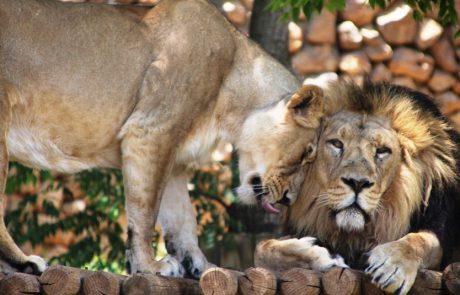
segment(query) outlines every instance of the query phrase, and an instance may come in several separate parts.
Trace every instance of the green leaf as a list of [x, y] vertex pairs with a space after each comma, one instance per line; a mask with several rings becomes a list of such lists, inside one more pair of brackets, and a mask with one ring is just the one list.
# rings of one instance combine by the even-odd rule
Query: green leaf
[[310, 19], [314, 11], [314, 7], [312, 2], [310, 1], [309, 1], [304, 4], [303, 9], [304, 14], [308, 20], [309, 19]]
[[415, 10], [413, 12], [413, 18], [417, 21], [419, 22], [422, 21], [423, 17], [421, 13], [419, 12], [421, 11]]
[[456, 32], [454, 36], [455, 40], [456, 39], [460, 38], [460, 27]]

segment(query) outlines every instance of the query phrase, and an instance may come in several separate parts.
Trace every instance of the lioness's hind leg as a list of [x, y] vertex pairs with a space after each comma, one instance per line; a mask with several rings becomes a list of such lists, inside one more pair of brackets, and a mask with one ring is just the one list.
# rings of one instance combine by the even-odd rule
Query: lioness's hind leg
[[163, 232], [168, 253], [182, 263], [187, 273], [195, 278], [199, 278], [202, 272], [211, 267], [200, 249], [199, 249], [196, 229], [197, 225], [194, 212], [187, 189], [187, 179], [186, 175], [182, 175], [178, 176], [174, 175], [168, 181], [162, 198], [159, 215], [159, 223]]
[[24, 268], [28, 265], [31, 265], [36, 273], [42, 273], [46, 268], [47, 264], [42, 258], [34, 255], [28, 256], [23, 253], [15, 243], [7, 231], [4, 221], [4, 215], [3, 200], [8, 171], [8, 152], [6, 140], [8, 129], [11, 119], [11, 108], [5, 93], [0, 90], [0, 254], [5, 260], [15, 268], [20, 270]]

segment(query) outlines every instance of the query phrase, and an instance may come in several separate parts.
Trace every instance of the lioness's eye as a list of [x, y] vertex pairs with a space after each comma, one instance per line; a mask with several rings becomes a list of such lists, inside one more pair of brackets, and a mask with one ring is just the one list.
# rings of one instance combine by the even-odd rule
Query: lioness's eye
[[376, 148], [376, 157], [380, 159], [389, 154], [391, 154], [391, 149], [385, 146], [380, 147]]
[[333, 146], [338, 149], [343, 150], [343, 144], [340, 140], [336, 139], [330, 139], [332, 140], [328, 140], [327, 143]]

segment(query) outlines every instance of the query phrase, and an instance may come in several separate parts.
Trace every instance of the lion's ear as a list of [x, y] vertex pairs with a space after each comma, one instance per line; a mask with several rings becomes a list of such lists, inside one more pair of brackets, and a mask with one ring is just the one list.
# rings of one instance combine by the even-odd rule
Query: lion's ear
[[306, 85], [299, 88], [293, 96], [292, 96], [287, 105], [288, 115], [298, 124], [304, 127], [309, 128], [316, 128], [319, 123], [319, 118], [323, 115], [324, 95], [323, 90], [319, 87], [312, 85]]

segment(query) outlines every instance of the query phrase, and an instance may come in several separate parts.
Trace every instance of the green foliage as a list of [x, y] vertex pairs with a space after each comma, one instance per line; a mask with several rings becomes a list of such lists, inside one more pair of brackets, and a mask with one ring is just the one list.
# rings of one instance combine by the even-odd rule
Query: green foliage
[[[346, 1], [344, 0], [331, 0], [327, 1], [321, 0], [272, 0], [268, 6], [273, 12], [282, 10], [283, 13], [281, 18], [286, 21], [291, 19], [297, 22], [300, 16], [300, 12], [303, 11], [306, 17], [310, 18], [313, 13], [320, 13], [325, 6], [330, 11], [344, 10]], [[413, 15], [416, 20], [420, 20], [429, 12], [437, 8], [437, 18], [443, 26], [450, 24], [456, 24], [458, 20], [456, 11], [455, 10], [455, 0], [405, 0], [414, 10]], [[380, 7], [385, 8], [388, 2], [384, 0], [368, 0], [372, 8]], [[456, 34], [460, 35], [459, 30]]]
[[[52, 258], [50, 262], [80, 267], [86, 265], [92, 266], [98, 269], [103, 269], [113, 271], [120, 271], [120, 265], [124, 265], [124, 243], [121, 238], [122, 229], [118, 221], [119, 212], [123, 209], [123, 189], [120, 172], [112, 170], [95, 171], [86, 171], [75, 176], [75, 181], [79, 183], [84, 194], [89, 198], [85, 210], [68, 216], [62, 215], [52, 203], [44, 199], [38, 205], [38, 194], [44, 194], [48, 191], [62, 187], [66, 198], [73, 199], [72, 191], [65, 186], [66, 182], [55, 180], [49, 172], [43, 171], [38, 172], [15, 163], [11, 163], [10, 168], [13, 172], [8, 180], [6, 194], [19, 193], [24, 185], [32, 185], [34, 194], [26, 193], [16, 209], [7, 213], [5, 219], [8, 228], [14, 240], [20, 245], [29, 242], [34, 246], [42, 244], [47, 237], [66, 232], [73, 232], [79, 240], [69, 247], [68, 253]], [[45, 217], [45, 222], [39, 222], [39, 216]]]
[[[77, 237], [77, 241], [68, 248], [68, 252], [52, 258], [49, 263], [58, 264], [117, 272], [123, 272], [125, 263], [125, 246], [122, 238], [123, 230], [119, 222], [120, 213], [124, 211], [124, 192], [121, 173], [117, 170], [93, 170], [79, 173], [68, 180], [46, 171], [39, 171], [28, 168], [16, 163], [10, 163], [10, 175], [7, 182], [6, 194], [22, 195], [21, 201], [14, 210], [7, 212], [5, 221], [14, 240], [20, 245], [29, 242], [32, 246], [43, 245], [44, 241], [51, 236], [71, 232]], [[197, 214], [198, 230], [202, 244], [207, 248], [213, 248], [217, 241], [225, 241], [225, 245], [233, 245], [229, 227], [242, 227], [235, 221], [231, 221], [226, 209], [235, 199], [232, 190], [238, 183], [237, 165], [235, 160], [228, 159], [205, 167], [194, 174], [190, 191], [193, 205]], [[77, 183], [87, 201], [85, 210], [69, 215], [64, 214], [51, 202], [41, 196], [48, 192], [63, 188], [65, 201], [75, 200], [74, 192], [68, 187], [68, 183]], [[156, 254], [160, 234], [156, 231], [152, 244], [153, 250]]]

